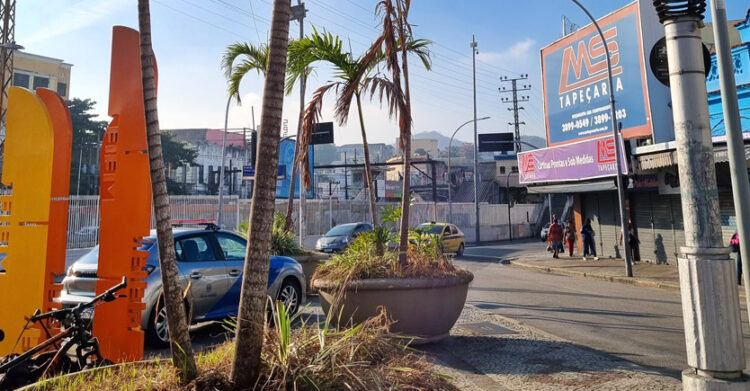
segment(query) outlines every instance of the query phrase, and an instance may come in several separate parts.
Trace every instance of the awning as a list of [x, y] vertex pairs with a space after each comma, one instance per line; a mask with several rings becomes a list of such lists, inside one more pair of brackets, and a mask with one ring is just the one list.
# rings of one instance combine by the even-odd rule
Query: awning
[[528, 193], [540, 193], [544, 194], [551, 193], [581, 193], [586, 192], [609, 191], [616, 190], [615, 177], [609, 178], [610, 179], [587, 182], [555, 183], [553, 184], [528, 184], [527, 189]]
[[[655, 153], [640, 155], [634, 157], [634, 169], [635, 173], [641, 173], [655, 170], [659, 168], [677, 165], [677, 152], [673, 150]], [[725, 145], [713, 145], [714, 157], [715, 163], [723, 163], [728, 162], [729, 158], [727, 146]], [[745, 159], [750, 160], [750, 145], [745, 145]]]

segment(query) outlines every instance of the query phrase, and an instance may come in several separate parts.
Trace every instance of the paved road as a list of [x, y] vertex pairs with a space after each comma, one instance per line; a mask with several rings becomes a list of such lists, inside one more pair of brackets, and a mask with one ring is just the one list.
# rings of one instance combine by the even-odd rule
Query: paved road
[[[560, 276], [517, 269], [498, 263], [496, 257], [505, 257], [524, 252], [537, 251], [542, 245], [538, 241], [503, 245], [468, 248], [465, 256], [457, 259], [457, 264], [474, 272], [475, 279], [470, 288], [467, 302], [479, 308], [505, 316], [578, 344], [597, 349], [652, 368], [664, 374], [678, 377], [681, 370], [686, 369], [685, 346], [679, 293], [664, 290], [638, 287], [577, 277]], [[746, 358], [750, 359], [750, 333], [743, 308], [743, 323], [745, 338]]]

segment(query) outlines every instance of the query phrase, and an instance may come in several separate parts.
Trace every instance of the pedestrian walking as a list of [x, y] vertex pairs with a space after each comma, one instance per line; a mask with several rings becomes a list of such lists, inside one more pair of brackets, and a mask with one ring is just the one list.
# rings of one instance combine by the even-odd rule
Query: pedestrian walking
[[553, 258], [559, 258], [558, 255], [562, 248], [563, 230], [561, 226], [558, 223], [557, 219], [554, 219], [549, 229], [548, 235], [549, 235], [550, 244], [553, 250]]
[[570, 258], [573, 256], [575, 239], [576, 239], [576, 234], [575, 229], [571, 220], [568, 220], [563, 235], [567, 243]]
[[737, 273], [737, 277], [738, 285], [742, 285], [742, 278], [741, 280], [742, 270], [741, 255], [739, 238], [738, 233], [736, 231], [730, 240], [730, 245], [732, 252], [737, 253], [736, 259], [737, 268], [736, 266]]
[[[631, 220], [628, 220], [627, 226], [628, 236], [628, 241], [631, 253], [631, 258], [633, 262], [640, 261], [639, 244], [640, 242], [638, 238], [636, 233], [635, 228]], [[623, 232], [621, 231], [619, 240], [619, 244], [622, 245], [623, 243]]]
[[599, 259], [596, 254], [594, 239], [594, 231], [591, 225], [591, 219], [587, 218], [582, 226], [581, 231], [584, 247], [583, 260], [585, 261], [587, 255], [592, 255], [595, 261]]

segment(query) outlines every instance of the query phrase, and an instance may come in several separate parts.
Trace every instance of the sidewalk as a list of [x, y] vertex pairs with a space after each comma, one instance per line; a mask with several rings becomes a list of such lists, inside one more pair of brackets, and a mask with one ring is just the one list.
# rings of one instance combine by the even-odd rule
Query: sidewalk
[[437, 372], [451, 377], [454, 384], [463, 391], [524, 390], [682, 390], [680, 380], [667, 376], [625, 360], [564, 340], [498, 315], [492, 314], [467, 304], [450, 336], [441, 342], [417, 347], [426, 351]]
[[633, 277], [625, 277], [625, 265], [622, 259], [601, 259], [594, 261], [592, 257], [583, 262], [581, 257], [575, 256], [571, 258], [566, 255], [561, 254], [559, 259], [553, 259], [549, 253], [541, 251], [537, 254], [531, 255], [522, 255], [505, 259], [514, 267], [560, 275], [576, 276], [647, 287], [658, 288], [676, 291], [680, 290], [678, 270], [676, 265], [660, 265], [644, 262], [638, 262], [633, 265]]

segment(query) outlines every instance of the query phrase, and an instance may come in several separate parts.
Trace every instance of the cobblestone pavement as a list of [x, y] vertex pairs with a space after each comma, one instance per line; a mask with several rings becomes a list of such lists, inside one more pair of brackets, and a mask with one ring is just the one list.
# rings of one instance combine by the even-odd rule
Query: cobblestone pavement
[[439, 372], [453, 377], [455, 384], [463, 390], [671, 390], [678, 390], [683, 387], [678, 379], [662, 375], [627, 361], [558, 338], [500, 316], [488, 313], [467, 304], [449, 339], [423, 347], [430, 355]]

